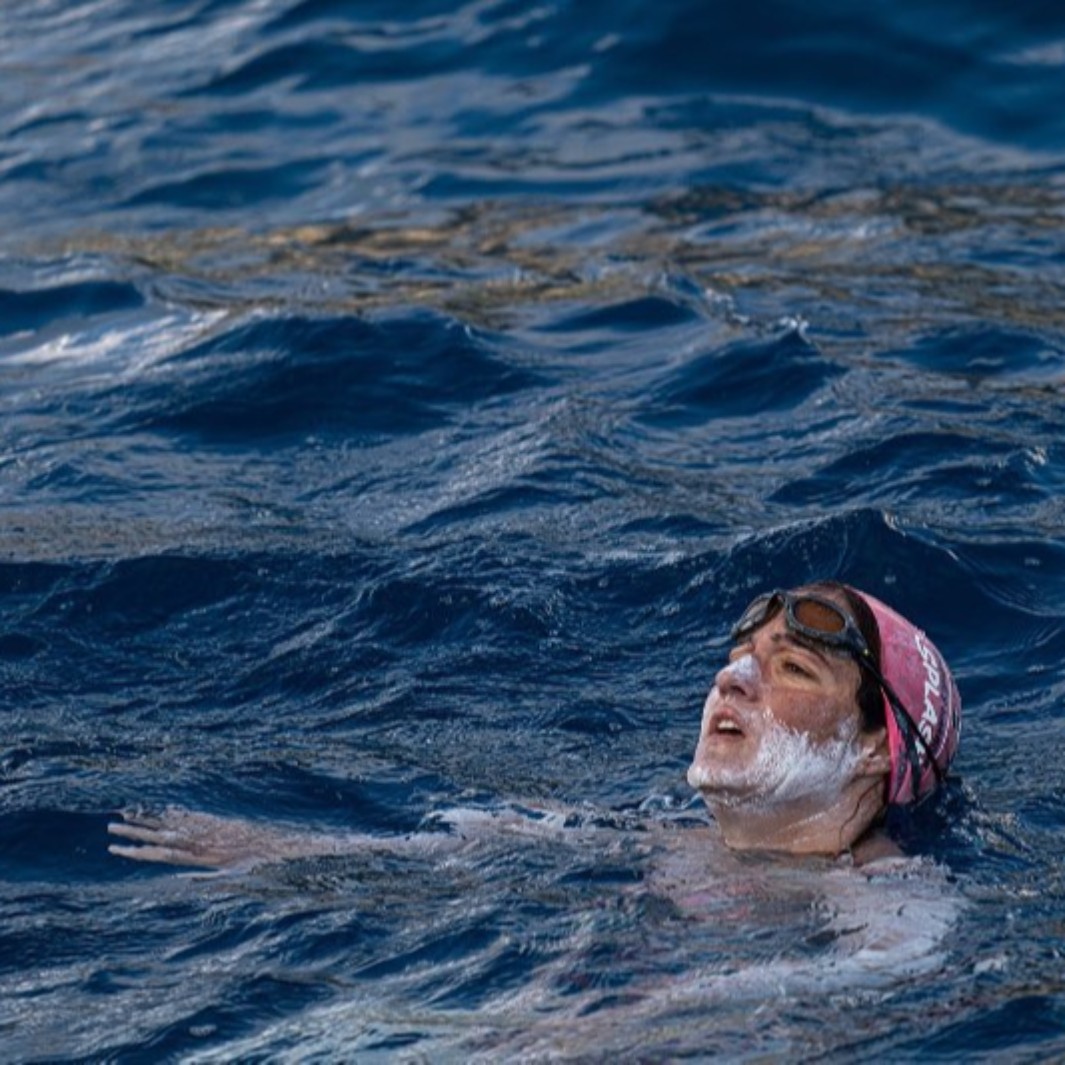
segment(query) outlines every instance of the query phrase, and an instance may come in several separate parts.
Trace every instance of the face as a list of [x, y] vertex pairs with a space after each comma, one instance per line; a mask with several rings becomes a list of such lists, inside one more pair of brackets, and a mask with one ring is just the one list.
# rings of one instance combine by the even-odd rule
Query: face
[[858, 666], [849, 654], [824, 650], [789, 633], [780, 611], [731, 651], [729, 663], [718, 675], [705, 704], [699, 742], [688, 775], [689, 783], [700, 790], [709, 802], [725, 805], [754, 804], [765, 805], [821, 797], [830, 801], [855, 777], [860, 756], [857, 693], [860, 679]]

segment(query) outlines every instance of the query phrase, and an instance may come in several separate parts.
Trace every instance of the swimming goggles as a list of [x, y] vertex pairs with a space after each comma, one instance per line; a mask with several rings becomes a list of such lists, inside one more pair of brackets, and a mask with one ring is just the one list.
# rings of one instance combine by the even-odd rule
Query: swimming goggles
[[775, 615], [778, 609], [783, 608], [786, 627], [796, 637], [831, 649], [851, 653], [860, 668], [865, 668], [879, 686], [884, 695], [906, 744], [908, 758], [915, 772], [919, 771], [918, 744], [927, 757], [938, 782], [942, 784], [943, 774], [929, 745], [913, 718], [878, 668], [872, 650], [852, 617], [840, 606], [831, 600], [809, 593], [796, 594], [780, 589], [760, 596], [751, 602], [731, 631], [732, 641], [743, 641]]

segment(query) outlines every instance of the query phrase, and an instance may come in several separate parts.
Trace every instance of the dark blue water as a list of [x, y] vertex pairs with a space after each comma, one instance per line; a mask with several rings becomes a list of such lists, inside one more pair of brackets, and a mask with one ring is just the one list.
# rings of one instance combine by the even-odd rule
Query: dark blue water
[[[0, 15], [0, 1053], [5, 1060], [334, 1060], [546, 1053], [775, 1060], [1054, 1060], [1065, 1056], [1065, 315], [1065, 12], [1037, 2], [658, 4], [261, 0], [17, 2]], [[732, 620], [754, 591], [828, 574], [852, 581], [921, 621], [954, 665], [966, 708], [957, 775], [938, 803], [892, 826], [905, 847], [947, 869], [958, 910], [930, 965], [879, 984], [832, 983], [812, 875], [736, 867], [700, 921], [673, 908], [639, 846], [645, 814], [682, 807], [700, 708]], [[123, 806], [172, 804], [311, 831], [412, 832], [452, 805], [491, 809], [512, 801], [574, 805], [607, 825], [605, 842], [526, 838], [463, 862], [382, 856], [298, 862], [242, 877], [195, 881], [108, 855], [106, 825]], [[703, 975], [800, 960], [815, 974], [793, 985], [703, 996]], [[562, 1006], [522, 1000], [522, 989], [545, 987], [581, 1005], [579, 1025], [553, 1030]]]

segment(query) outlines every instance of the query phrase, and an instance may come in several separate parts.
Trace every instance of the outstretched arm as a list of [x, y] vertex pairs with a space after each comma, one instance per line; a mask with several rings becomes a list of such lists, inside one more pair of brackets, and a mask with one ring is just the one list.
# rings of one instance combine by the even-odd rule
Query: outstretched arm
[[109, 853], [136, 860], [212, 869], [241, 869], [298, 858], [384, 851], [434, 850], [460, 841], [442, 834], [426, 833], [394, 837], [378, 837], [362, 834], [301, 833], [245, 820], [195, 812], [172, 806], [155, 815], [134, 811], [123, 811], [123, 821], [108, 824], [108, 832], [126, 842], [110, 844]]
[[439, 813], [434, 820], [447, 831], [417, 832], [399, 836], [374, 836], [362, 833], [329, 834], [301, 832], [250, 821], [195, 812], [171, 805], [158, 814], [123, 810], [122, 821], [110, 823], [107, 831], [124, 842], [111, 843], [109, 853], [136, 860], [210, 869], [244, 869], [299, 858], [376, 853], [435, 855], [459, 851], [486, 839], [518, 835], [548, 836], [563, 833], [578, 837], [563, 811], [505, 808], [497, 810], [450, 809]]

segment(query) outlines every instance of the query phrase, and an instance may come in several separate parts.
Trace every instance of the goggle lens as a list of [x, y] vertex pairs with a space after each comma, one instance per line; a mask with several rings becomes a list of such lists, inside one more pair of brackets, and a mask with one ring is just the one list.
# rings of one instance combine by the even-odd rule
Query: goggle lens
[[785, 607], [785, 620], [789, 630], [807, 638], [819, 641], [834, 649], [844, 648], [859, 656], [867, 655], [867, 646], [858, 628], [843, 609], [831, 601], [812, 595], [793, 595], [787, 592], [779, 591], [761, 596], [750, 604], [732, 631], [733, 640], [744, 639], [771, 619], [781, 607]]
[[792, 612], [795, 619], [804, 628], [828, 635], [839, 635], [847, 629], [847, 620], [838, 608], [818, 600], [802, 598], [792, 601]]

